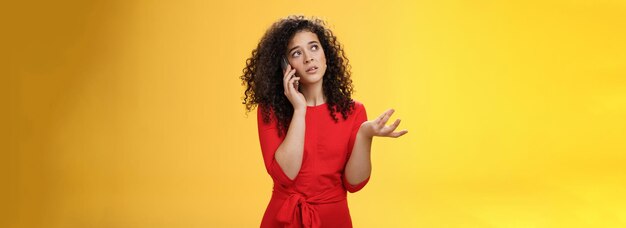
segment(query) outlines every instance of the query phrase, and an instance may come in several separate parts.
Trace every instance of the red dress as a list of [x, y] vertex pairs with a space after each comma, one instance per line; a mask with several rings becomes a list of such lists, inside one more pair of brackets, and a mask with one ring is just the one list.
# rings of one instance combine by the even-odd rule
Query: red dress
[[351, 220], [347, 204], [346, 191], [353, 192], [358, 191], [365, 186], [370, 177], [356, 185], [349, 184], [343, 175], [345, 166], [351, 154], [357, 133], [362, 123], [368, 119], [363, 104], [355, 101], [355, 108], [345, 121], [340, 113], [335, 113], [339, 122], [334, 121], [331, 116], [326, 103], [316, 106], [308, 106], [305, 118], [305, 138], [302, 164], [299, 173], [294, 180], [289, 179], [275, 160], [274, 153], [286, 136], [278, 137], [275, 117], [271, 115], [269, 123], [263, 123], [260, 107], [257, 111], [259, 137], [264, 160], [265, 166], [274, 183], [272, 196], [264, 215], [261, 224], [261, 228], [270, 227], [330, 227], [337, 228], [352, 227]]

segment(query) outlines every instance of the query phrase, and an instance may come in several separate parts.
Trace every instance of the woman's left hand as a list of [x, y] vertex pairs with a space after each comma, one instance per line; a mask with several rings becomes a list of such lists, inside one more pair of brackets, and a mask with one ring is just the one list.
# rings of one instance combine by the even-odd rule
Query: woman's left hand
[[374, 120], [368, 121], [362, 123], [359, 130], [362, 131], [366, 135], [370, 137], [377, 136], [386, 137], [390, 137], [397, 138], [409, 132], [406, 129], [401, 131], [395, 132], [394, 131], [400, 123], [400, 119], [396, 119], [396, 120], [392, 125], [386, 126], [385, 125], [390, 118], [393, 113], [394, 113], [394, 109], [390, 109], [384, 113], [380, 116]]

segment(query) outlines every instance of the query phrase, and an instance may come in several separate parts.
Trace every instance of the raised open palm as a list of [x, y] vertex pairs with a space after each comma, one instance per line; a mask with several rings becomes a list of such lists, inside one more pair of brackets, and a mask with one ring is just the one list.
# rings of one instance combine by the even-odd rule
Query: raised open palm
[[394, 130], [397, 128], [400, 123], [400, 119], [396, 119], [394, 123], [386, 127], [387, 120], [388, 121], [395, 110], [393, 109], [389, 109], [377, 118], [376, 119], [364, 122], [361, 126], [361, 128], [364, 132], [370, 136], [391, 137], [396, 138], [408, 133], [408, 130], [404, 130], [395, 132]]

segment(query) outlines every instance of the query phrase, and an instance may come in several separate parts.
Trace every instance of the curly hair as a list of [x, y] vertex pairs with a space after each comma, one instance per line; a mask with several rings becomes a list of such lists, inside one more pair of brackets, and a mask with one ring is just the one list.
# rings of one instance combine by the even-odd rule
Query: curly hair
[[354, 111], [354, 102], [351, 97], [353, 90], [349, 62], [342, 48], [335, 35], [326, 26], [326, 22], [317, 18], [307, 18], [301, 15], [292, 15], [274, 22], [261, 39], [256, 49], [252, 50], [252, 56], [246, 60], [246, 64], [241, 77], [242, 85], [246, 87], [242, 104], [245, 104], [248, 113], [257, 105], [260, 105], [264, 123], [269, 123], [272, 110], [277, 121], [279, 136], [286, 134], [294, 110], [292, 105], [284, 94], [283, 80], [283, 74], [280, 64], [281, 58], [286, 55], [288, 42], [300, 31], [309, 31], [317, 35], [323, 49], [327, 63], [327, 68], [323, 77], [323, 92], [326, 97], [326, 102], [332, 118], [337, 122], [336, 112], [340, 113], [344, 120]]

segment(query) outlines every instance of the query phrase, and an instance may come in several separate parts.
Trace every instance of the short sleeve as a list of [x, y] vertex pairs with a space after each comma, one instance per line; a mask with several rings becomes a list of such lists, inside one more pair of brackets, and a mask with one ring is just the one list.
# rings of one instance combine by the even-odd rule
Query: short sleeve
[[287, 186], [293, 184], [294, 181], [289, 178], [284, 172], [280, 166], [276, 161], [275, 157], [275, 153], [278, 148], [283, 141], [285, 136], [279, 137], [278, 132], [277, 123], [275, 118], [273, 114], [270, 115], [270, 120], [268, 124], [263, 121], [262, 110], [262, 106], [258, 106], [257, 111], [257, 117], [259, 138], [260, 144], [265, 166], [268, 173], [276, 183]]
[[[362, 103], [355, 101], [354, 120], [352, 123], [351, 128], [350, 136], [348, 144], [348, 149], [346, 163], [350, 158], [355, 143], [356, 137], [362, 123], [367, 121], [367, 114], [364, 106]], [[352, 193], [358, 191], [364, 187], [370, 179], [369, 177], [360, 183], [356, 185], [351, 185], [346, 179], [345, 175], [342, 175], [343, 183], [346, 190]]]

